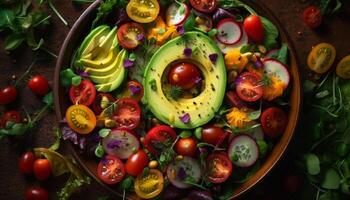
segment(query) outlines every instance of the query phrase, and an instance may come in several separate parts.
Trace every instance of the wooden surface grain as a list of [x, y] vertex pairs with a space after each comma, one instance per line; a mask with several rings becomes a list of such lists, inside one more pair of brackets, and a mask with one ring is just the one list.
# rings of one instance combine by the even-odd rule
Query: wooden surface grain
[[[350, 7], [346, 6], [345, 10], [342, 14], [334, 16], [326, 20], [320, 29], [316, 30], [312, 30], [308, 28], [302, 23], [301, 16], [302, 10], [309, 5], [305, 0], [259, 0], [259, 2], [269, 8], [278, 18], [293, 41], [298, 56], [300, 69], [305, 77], [309, 74], [306, 70], [306, 57], [312, 46], [320, 42], [328, 42], [334, 44], [337, 50], [336, 64], [343, 56], [350, 54]], [[67, 177], [52, 178], [45, 182], [41, 183], [37, 182], [31, 177], [27, 177], [20, 174], [18, 170], [18, 162], [19, 152], [23, 151], [23, 146], [17, 146], [15, 141], [8, 139], [4, 139], [0, 141], [0, 199], [12, 200], [23, 199], [25, 188], [31, 185], [41, 185], [48, 189], [50, 193], [50, 199], [57, 199], [56, 193], [63, 185]], [[9, 55], [4, 52], [3, 47], [3, 42], [4, 35], [0, 35], [0, 88], [10, 83], [12, 74], [19, 75], [24, 72], [32, 60], [33, 52], [25, 47], [18, 50]], [[52, 111], [39, 123], [38, 127], [29, 133], [26, 140], [29, 146], [35, 146], [48, 147], [53, 141], [53, 133], [52, 128], [57, 125], [55, 115]], [[57, 54], [70, 27], [65, 27], [53, 13], [49, 10], [52, 15], [52, 24], [46, 29], [42, 31], [44, 33], [45, 45], [51, 51]], [[0, 113], [6, 110], [12, 109], [27, 110], [32, 114], [42, 106], [39, 98], [35, 97], [22, 83], [18, 102], [10, 107], [0, 107]], [[72, 25], [86, 7], [73, 5], [70, 0], [53, 0], [54, 4], [67, 20]], [[280, 184], [279, 174], [284, 173], [283, 168], [293, 162], [293, 158], [297, 153], [297, 144], [293, 144], [289, 152], [270, 176], [262, 182], [261, 185], [273, 182]], [[41, 60], [32, 70], [31, 75], [41, 74], [48, 78], [50, 85], [52, 86], [55, 59], [51, 59]], [[108, 193], [102, 189], [99, 185], [92, 183], [91, 185], [79, 193], [73, 196], [72, 199], [82, 199], [93, 200], [100, 196], [108, 196]], [[296, 137], [302, 138], [306, 132], [303, 132], [303, 127], [299, 127]], [[63, 146], [62, 152], [69, 154]]]

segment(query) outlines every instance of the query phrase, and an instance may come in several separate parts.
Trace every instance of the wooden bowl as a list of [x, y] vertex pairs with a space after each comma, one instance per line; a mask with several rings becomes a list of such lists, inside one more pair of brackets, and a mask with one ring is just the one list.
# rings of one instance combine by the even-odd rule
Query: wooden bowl
[[[270, 172], [280, 159], [286, 150], [293, 136], [295, 128], [297, 124], [301, 100], [301, 91], [300, 76], [298, 70], [297, 60], [294, 47], [286, 32], [273, 14], [266, 8], [256, 3], [248, 3], [255, 9], [264, 16], [268, 17], [278, 28], [283, 42], [287, 43], [290, 48], [290, 73], [292, 78], [291, 87], [290, 109], [289, 116], [289, 121], [285, 132], [274, 147], [274, 148], [260, 168], [252, 177], [235, 189], [231, 199], [238, 197], [253, 187]], [[80, 44], [89, 31], [91, 26], [91, 22], [95, 17], [100, 0], [98, 0], [90, 5], [82, 15], [78, 19], [68, 34], [61, 48], [56, 66], [54, 80], [54, 92], [56, 113], [58, 120], [62, 120], [67, 107], [71, 104], [64, 88], [60, 87], [59, 80], [59, 72], [63, 69], [69, 66], [74, 51]], [[92, 159], [88, 159], [80, 154], [79, 150], [73, 145], [69, 145], [75, 158], [88, 173], [92, 177], [105, 188], [112, 193], [120, 197], [123, 195], [117, 192], [116, 186], [109, 186], [100, 181], [96, 174], [97, 163]], [[128, 199], [136, 199], [135, 197], [129, 196]]]

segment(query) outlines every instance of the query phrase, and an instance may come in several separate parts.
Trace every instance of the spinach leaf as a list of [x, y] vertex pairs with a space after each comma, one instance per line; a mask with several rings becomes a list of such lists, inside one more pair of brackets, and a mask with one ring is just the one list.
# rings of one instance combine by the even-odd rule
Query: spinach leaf
[[287, 44], [283, 43], [280, 49], [278, 54], [277, 59], [278, 60], [284, 64], [286, 65], [288, 60], [288, 48]]
[[320, 162], [318, 156], [314, 154], [308, 154], [304, 156], [305, 162], [306, 167], [309, 174], [312, 175], [316, 175], [320, 173]]
[[325, 175], [325, 177], [322, 184], [322, 187], [326, 189], [338, 189], [340, 185], [340, 181], [341, 181], [340, 177], [336, 170], [332, 169], [328, 169]]
[[277, 28], [271, 21], [264, 17], [260, 16], [262, 23], [264, 27], [264, 43], [265, 47], [269, 50], [273, 48], [278, 44], [277, 40], [279, 36], [279, 33]]
[[251, 8], [251, 7], [244, 3], [238, 0], [221, 0], [219, 3], [220, 7], [225, 8], [242, 8], [246, 9], [249, 13], [255, 15], [257, 14], [254, 9]]

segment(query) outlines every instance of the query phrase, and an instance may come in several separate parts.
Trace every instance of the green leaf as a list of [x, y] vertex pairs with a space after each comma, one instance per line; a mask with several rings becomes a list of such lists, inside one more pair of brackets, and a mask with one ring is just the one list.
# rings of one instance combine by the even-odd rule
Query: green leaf
[[254, 111], [247, 113], [249, 119], [253, 121], [259, 119], [261, 115], [261, 112], [262, 104], [261, 102], [259, 110]]
[[26, 30], [32, 26], [32, 20], [33, 22], [32, 17], [33, 16], [29, 15], [23, 18], [20, 18], [19, 21], [20, 25], [22, 29]]
[[134, 178], [132, 176], [128, 176], [128, 177], [124, 179], [121, 183], [121, 186], [122, 190], [129, 191], [131, 190], [134, 184]]
[[213, 37], [217, 34], [218, 30], [214, 28], [215, 29], [211, 29], [208, 33], [208, 36], [211, 37]]
[[283, 43], [280, 49], [278, 54], [277, 59], [278, 60], [284, 64], [286, 65], [288, 62], [288, 48], [287, 44]]
[[104, 156], [105, 152], [103, 146], [99, 143], [96, 148], [95, 150], [95, 154], [98, 158], [102, 158]]
[[49, 149], [55, 151], [59, 149], [61, 140], [61, 133], [59, 129], [57, 128], [56, 128], [55, 132], [55, 136], [56, 140], [55, 138], [55, 143], [50, 146]]
[[258, 145], [261, 158], [265, 157], [266, 154], [268, 150], [268, 147], [267, 143], [263, 140], [257, 140], [257, 143]]
[[307, 154], [304, 156], [306, 168], [308, 173], [311, 175], [316, 175], [320, 173], [320, 163], [319, 159], [317, 155], [313, 154], [309, 153], [311, 154]]
[[0, 9], [0, 31], [6, 28], [7, 27], [11, 26], [11, 24], [12, 24], [15, 17], [13, 16], [15, 16], [13, 12], [14, 11], [12, 11], [8, 9]]
[[339, 196], [338, 193], [328, 190], [330, 191], [327, 191], [324, 193], [320, 195], [318, 200], [339, 200]]
[[181, 132], [179, 136], [181, 138], [188, 138], [192, 136], [192, 132], [188, 130], [185, 130]]
[[250, 14], [256, 14], [256, 12], [249, 6], [238, 0], [220, 0], [219, 3], [222, 8], [243, 8], [247, 10]]
[[193, 12], [191, 12], [189, 16], [185, 22], [183, 26], [184, 30], [186, 31], [190, 31], [194, 29], [196, 25], [195, 17]]
[[262, 23], [264, 27], [264, 46], [269, 50], [273, 48], [278, 44], [277, 40], [279, 36], [279, 33], [277, 28], [271, 21], [264, 17], [260, 16]]
[[202, 127], [198, 127], [197, 129], [196, 127], [194, 134], [196, 138], [200, 140], [202, 137], [202, 132], [203, 128]]
[[83, 185], [92, 183], [91, 182], [91, 178], [86, 176], [84, 177], [78, 178], [71, 175], [66, 183], [62, 189], [57, 193], [59, 200], [68, 200], [72, 194], [78, 191]]
[[82, 77], [78, 76], [73, 76], [75, 77], [72, 77], [71, 81], [71, 85], [75, 86], [79, 86], [82, 80]]
[[339, 175], [336, 170], [332, 169], [328, 169], [325, 175], [324, 179], [322, 183], [322, 187], [326, 189], [338, 189], [340, 185], [340, 180], [341, 180]]
[[32, 46], [32, 50], [36, 51], [37, 50], [41, 48], [43, 46], [44, 42], [43, 38], [41, 38], [38, 43], [34, 46]]
[[50, 92], [44, 96], [42, 101], [48, 106], [54, 105], [53, 104], [54, 101], [53, 96], [53, 92]]
[[5, 50], [7, 51], [11, 51], [17, 48], [25, 41], [25, 37], [22, 35], [14, 33], [11, 33], [13, 34], [8, 35], [5, 40]]
[[100, 129], [99, 132], [99, 136], [103, 138], [107, 137], [109, 135], [111, 131], [111, 129], [110, 129], [102, 128], [104, 129]]

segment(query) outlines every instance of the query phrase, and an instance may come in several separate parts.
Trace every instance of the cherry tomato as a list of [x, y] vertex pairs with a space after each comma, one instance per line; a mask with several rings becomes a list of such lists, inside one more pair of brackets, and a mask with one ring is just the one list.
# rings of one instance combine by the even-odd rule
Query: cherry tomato
[[44, 76], [38, 75], [31, 78], [28, 83], [28, 86], [33, 93], [39, 96], [43, 96], [47, 94], [49, 90], [49, 86], [48, 81]]
[[334, 62], [336, 55], [336, 50], [334, 46], [328, 43], [320, 43], [312, 48], [311, 52], [309, 53], [307, 63], [309, 68], [313, 71], [319, 74], [322, 74], [328, 71], [332, 66]]
[[342, 78], [345, 79], [350, 79], [350, 55], [349, 55], [345, 57], [338, 63], [336, 70], [337, 75]]
[[213, 12], [216, 8], [218, 4], [218, 1], [216, 0], [190, 0], [190, 4], [191, 4], [193, 8], [201, 12], [208, 13], [209, 13]]
[[167, 148], [170, 148], [171, 144], [175, 141], [176, 137], [176, 132], [170, 126], [164, 125], [159, 125], [154, 127], [146, 134], [144, 142], [145, 148], [154, 155], [158, 155], [159, 153], [160, 152]]
[[305, 24], [311, 28], [316, 28], [320, 26], [322, 22], [322, 15], [321, 11], [318, 7], [312, 6], [310, 6], [306, 8], [303, 13], [303, 20]]
[[147, 154], [142, 150], [138, 150], [137, 152], [129, 157], [125, 165], [125, 170], [128, 174], [133, 176], [137, 176], [142, 173], [144, 168], [148, 165], [149, 160]]
[[97, 170], [98, 176], [104, 183], [109, 184], [116, 184], [120, 182], [123, 179], [125, 175], [125, 171], [124, 166], [121, 160], [116, 157], [111, 155], [107, 155], [102, 159], [98, 165]]
[[267, 135], [272, 138], [275, 138], [281, 135], [284, 131], [287, 125], [287, 121], [288, 119], [284, 111], [279, 108], [275, 107], [270, 107], [263, 112], [261, 116], [261, 125], [263, 132]]
[[140, 24], [132, 22], [131, 23], [127, 23], [122, 25], [118, 30], [117, 36], [120, 44], [123, 47], [127, 49], [133, 49], [137, 47], [140, 43], [142, 41], [138, 40], [138, 38], [140, 35], [144, 35], [145, 33], [143, 28]]
[[227, 91], [225, 97], [226, 97], [226, 101], [230, 106], [235, 107], [241, 108], [246, 107], [246, 103], [240, 99], [236, 92], [234, 91]]
[[34, 174], [37, 180], [38, 180], [42, 181], [47, 179], [51, 174], [51, 166], [50, 162], [46, 159], [37, 159], [34, 161], [33, 168]]
[[173, 66], [172, 66], [168, 74], [168, 80], [171, 85], [175, 85], [187, 90], [192, 88], [198, 83], [201, 81], [201, 73], [198, 67], [190, 63], [179, 63]]
[[[113, 96], [107, 93], [99, 93], [96, 97], [92, 105], [92, 108], [95, 114], [97, 115], [101, 114], [104, 109], [105, 108], [108, 107], [109, 103], [113, 103], [115, 100]], [[104, 108], [102, 108], [103, 106]]]
[[81, 81], [81, 83], [77, 86], [71, 86], [69, 93], [70, 99], [73, 104], [80, 104], [88, 106], [92, 104], [95, 99], [96, 95], [96, 91], [95, 87], [93, 83], [85, 79]]
[[21, 173], [26, 174], [32, 174], [33, 172], [33, 165], [36, 159], [35, 155], [31, 152], [26, 152], [22, 154], [19, 160], [19, 168]]
[[190, 137], [191, 138], [183, 138], [179, 139], [175, 145], [176, 152], [180, 155], [192, 157], [195, 157], [197, 153], [197, 143], [195, 139]]
[[0, 104], [8, 104], [14, 102], [16, 99], [18, 94], [17, 89], [13, 86], [10, 86], [6, 87], [0, 90]]
[[127, 83], [127, 87], [125, 91], [124, 92], [123, 97], [127, 98], [131, 98], [136, 100], [139, 101], [142, 99], [144, 92], [144, 90], [142, 84], [136, 81], [130, 81]]
[[71, 129], [80, 134], [87, 134], [91, 132], [92, 132], [96, 125], [96, 117], [92, 110], [88, 107], [84, 105], [72, 105], [67, 109], [66, 114], [66, 119], [68, 124]]
[[122, 98], [117, 101], [117, 105], [112, 118], [116, 121], [117, 125], [117, 128], [124, 128], [130, 130], [134, 129], [139, 125], [141, 116], [141, 109], [137, 101], [129, 98]]
[[227, 154], [223, 152], [219, 152], [221, 153], [213, 153], [209, 155], [207, 159], [208, 169], [208, 178], [210, 182], [217, 183], [222, 183], [226, 181], [230, 176], [232, 172], [232, 163], [229, 158]]
[[222, 128], [212, 125], [207, 125], [203, 128], [202, 133], [201, 141], [205, 142], [203, 143], [208, 143], [214, 145], [219, 145], [220, 142], [222, 142], [222, 138], [226, 136]]
[[33, 186], [26, 189], [25, 196], [26, 200], [47, 200], [49, 199], [49, 195], [47, 191], [43, 188], [38, 186]]
[[146, 175], [140, 174], [135, 180], [134, 188], [137, 195], [140, 197], [144, 199], [150, 199], [155, 197], [160, 194], [164, 187], [164, 178], [162, 173], [158, 170], [154, 169], [150, 169], [148, 174]]
[[260, 17], [256, 15], [250, 15], [244, 19], [243, 26], [245, 31], [250, 39], [251, 39], [255, 42], [259, 43], [263, 41], [264, 39], [264, 28]]
[[0, 129], [2, 129], [6, 127], [6, 122], [4, 118], [3, 117], [2, 115], [0, 118]]
[[137, 22], [142, 23], [149, 23], [155, 20], [159, 14], [160, 8], [159, 4], [157, 0], [142, 0], [144, 1], [136, 0], [130, 0], [126, 8], [127, 14], [131, 19]]
[[20, 123], [22, 120], [20, 113], [18, 111], [12, 110], [13, 111], [8, 111], [4, 113], [3, 118], [5, 120], [5, 124], [9, 121], [17, 123]]
[[238, 77], [236, 81], [236, 91], [238, 96], [243, 100], [249, 102], [253, 102], [258, 100], [262, 97], [263, 93], [263, 85], [261, 84], [261, 80], [260, 76], [255, 73], [251, 72], [245, 72]]

